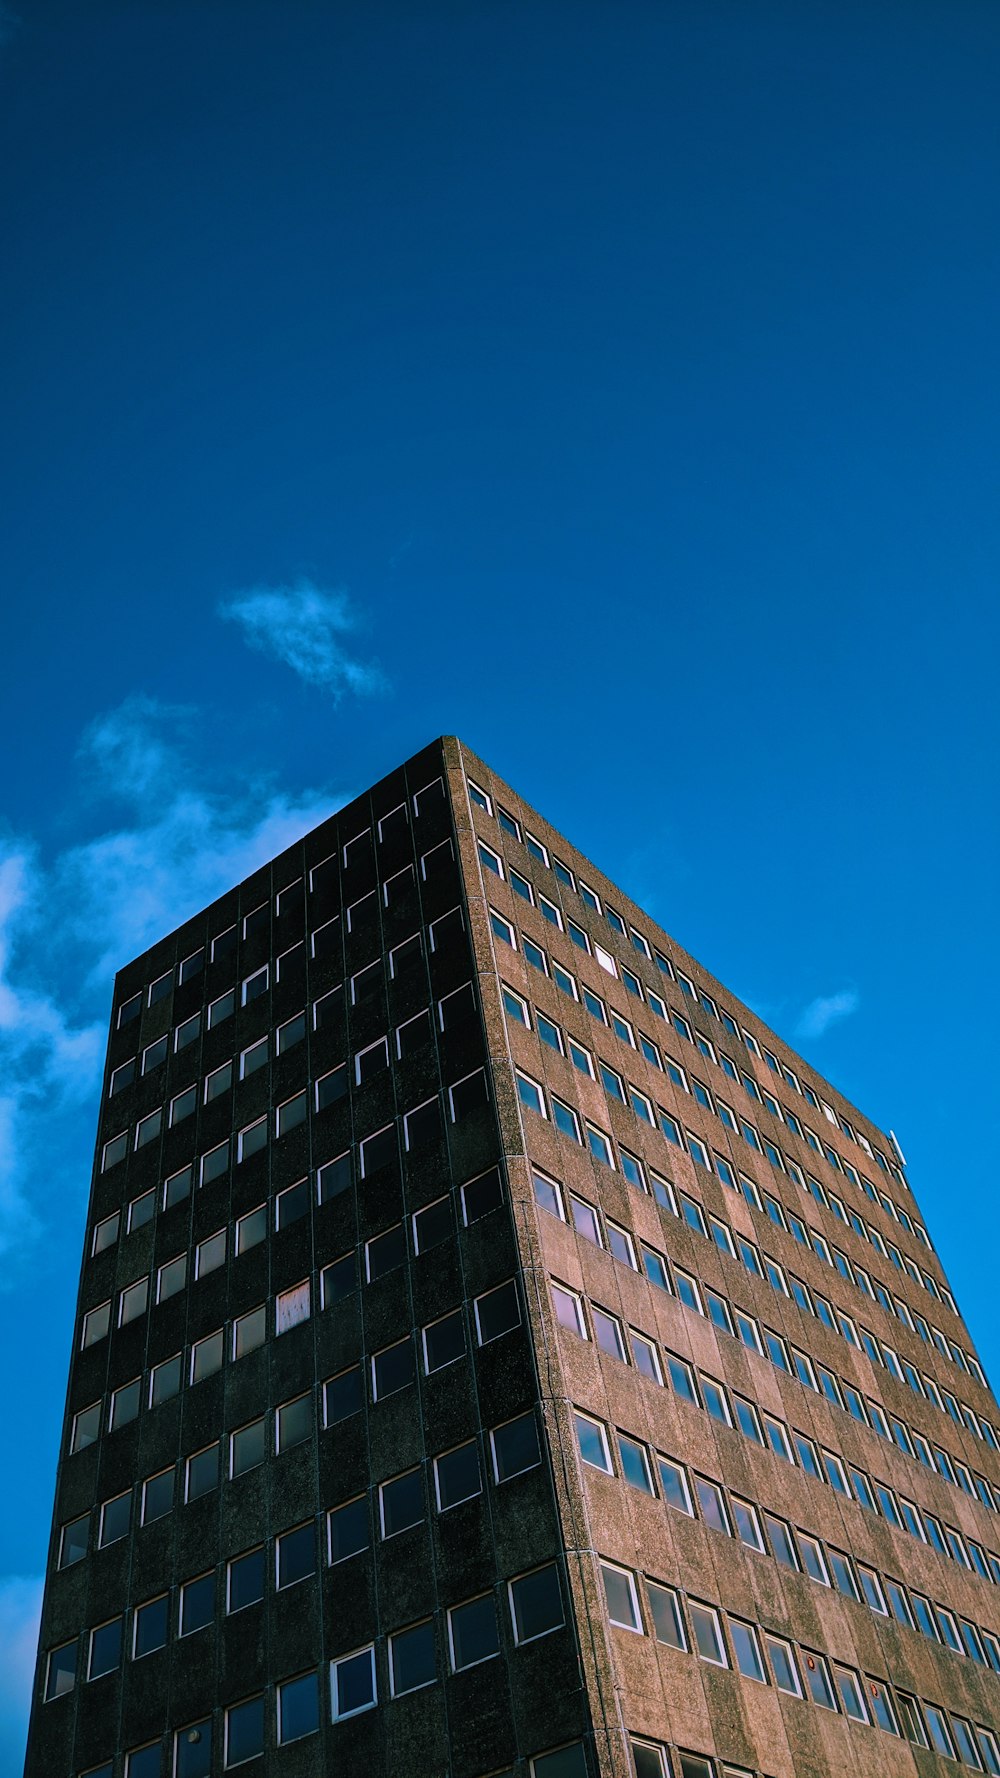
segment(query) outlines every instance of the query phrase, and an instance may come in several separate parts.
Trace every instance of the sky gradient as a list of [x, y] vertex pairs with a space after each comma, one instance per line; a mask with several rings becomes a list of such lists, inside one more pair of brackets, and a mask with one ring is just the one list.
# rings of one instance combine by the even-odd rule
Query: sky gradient
[[456, 732], [903, 1146], [913, 1186], [988, 1371], [1000, 1376], [991, 1142], [995, 1126], [997, 799], [1000, 15], [992, 0], [697, 0], [310, 3], [35, 0], [0, 12], [0, 302], [3, 660], [0, 826], [0, 1313], [9, 1462], [0, 1525], [0, 1640], [16, 1650], [0, 1679], [0, 1772], [19, 1770], [35, 1612], [45, 1558], [112, 976], [124, 961], [439, 732]]

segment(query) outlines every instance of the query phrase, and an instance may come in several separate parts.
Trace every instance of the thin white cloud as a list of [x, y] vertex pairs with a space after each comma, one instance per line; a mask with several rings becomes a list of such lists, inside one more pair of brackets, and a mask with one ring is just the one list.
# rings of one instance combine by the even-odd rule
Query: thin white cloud
[[84, 1193], [89, 1175], [92, 1114], [103, 1062], [105, 1025], [113, 975], [122, 965], [328, 816], [344, 799], [313, 790], [293, 798], [266, 779], [227, 780], [199, 771], [191, 759], [195, 721], [192, 715], [137, 697], [91, 724], [79, 749], [91, 796], [117, 805], [115, 823], [43, 864], [30, 841], [0, 840], [0, 1255], [24, 1249], [54, 1209], [53, 1177], [74, 1194]]
[[819, 1038], [834, 1024], [854, 1014], [860, 1005], [859, 994], [853, 989], [845, 989], [828, 996], [815, 997], [803, 1010], [796, 1025], [796, 1035], [801, 1038]]
[[289, 666], [306, 683], [322, 688], [338, 703], [347, 692], [366, 697], [388, 689], [383, 675], [376, 663], [360, 661], [350, 652], [344, 641], [360, 627], [344, 588], [325, 590], [305, 579], [291, 586], [250, 588], [219, 604], [219, 616], [240, 625], [246, 645]]
[[40, 1577], [7, 1576], [0, 1581], [0, 1648], [4, 1652], [0, 1664], [0, 1771], [13, 1774], [22, 1770], [41, 1608], [43, 1583]]

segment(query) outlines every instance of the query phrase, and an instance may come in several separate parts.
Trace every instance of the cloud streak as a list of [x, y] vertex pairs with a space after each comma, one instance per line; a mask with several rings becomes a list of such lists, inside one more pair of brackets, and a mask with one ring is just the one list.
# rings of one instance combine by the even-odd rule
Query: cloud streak
[[854, 989], [843, 989], [831, 995], [816, 997], [805, 1007], [798, 1020], [795, 1033], [798, 1038], [820, 1038], [834, 1024], [854, 1014], [859, 1007], [860, 997]]
[[307, 579], [293, 585], [250, 588], [219, 604], [218, 613], [222, 620], [237, 623], [248, 646], [287, 665], [306, 683], [321, 688], [339, 703], [345, 695], [369, 696], [386, 691], [388, 685], [377, 663], [357, 660], [344, 641], [360, 627], [344, 589], [323, 590]]
[[322, 791], [306, 791], [294, 798], [263, 776], [236, 780], [198, 770], [191, 758], [197, 726], [195, 714], [136, 697], [93, 722], [80, 741], [80, 760], [92, 799], [115, 816], [103, 829], [44, 863], [30, 839], [0, 838], [0, 1256], [25, 1251], [57, 1207], [58, 1189], [83, 1194], [89, 1174], [93, 1105], [102, 1073], [106, 1020], [114, 971], [325, 818], [344, 800]]

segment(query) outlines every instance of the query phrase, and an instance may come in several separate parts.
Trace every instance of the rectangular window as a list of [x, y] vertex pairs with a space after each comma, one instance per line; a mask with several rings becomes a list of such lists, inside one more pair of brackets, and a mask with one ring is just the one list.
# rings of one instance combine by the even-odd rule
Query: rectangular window
[[729, 1665], [722, 1636], [719, 1614], [715, 1609], [692, 1600], [689, 1607], [694, 1634], [696, 1651], [704, 1661], [722, 1667]]

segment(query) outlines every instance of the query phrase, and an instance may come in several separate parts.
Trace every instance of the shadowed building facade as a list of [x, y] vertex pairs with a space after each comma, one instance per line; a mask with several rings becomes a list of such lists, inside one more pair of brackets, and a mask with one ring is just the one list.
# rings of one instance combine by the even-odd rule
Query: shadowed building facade
[[843, 1778], [1000, 1770], [1000, 1417], [904, 1176], [900, 1151], [453, 737], [425, 750], [119, 973], [115, 996], [82, 1272], [26, 1769], [27, 1778], [201, 1778], [231, 1770], [405, 1778]]

